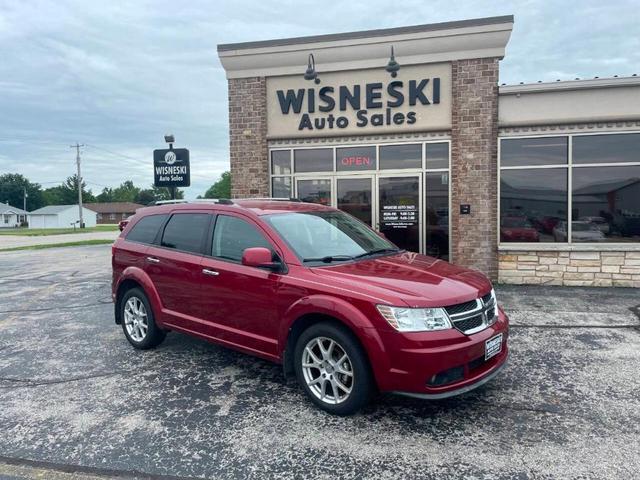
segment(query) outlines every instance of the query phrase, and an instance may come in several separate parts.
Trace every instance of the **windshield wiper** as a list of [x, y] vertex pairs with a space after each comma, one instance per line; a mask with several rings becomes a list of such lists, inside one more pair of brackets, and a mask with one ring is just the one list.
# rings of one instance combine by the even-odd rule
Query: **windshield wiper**
[[361, 258], [367, 256], [384, 253], [398, 252], [402, 251], [400, 249], [396, 248], [378, 248], [380, 249], [376, 249], [368, 251], [362, 254], [357, 255], [355, 258]]
[[303, 262], [315, 262], [330, 263], [334, 261], [347, 261], [352, 260], [357, 257], [346, 255], [330, 255], [325, 257], [313, 258], [309, 258], [303, 259]]

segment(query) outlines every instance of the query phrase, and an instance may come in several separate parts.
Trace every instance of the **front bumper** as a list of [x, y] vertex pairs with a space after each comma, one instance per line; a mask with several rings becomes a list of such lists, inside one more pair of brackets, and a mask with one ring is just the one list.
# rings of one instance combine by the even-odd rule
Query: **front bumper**
[[[503, 368], [508, 356], [508, 339], [509, 333], [508, 318], [500, 308], [496, 323], [482, 331], [471, 335], [466, 335], [454, 329], [432, 332], [404, 334], [394, 331], [378, 331], [384, 353], [378, 358], [382, 361], [374, 365], [376, 380], [381, 391], [400, 393], [421, 398], [439, 399], [461, 394], [478, 387], [494, 378]], [[486, 341], [502, 333], [501, 352], [488, 360], [484, 359]]]

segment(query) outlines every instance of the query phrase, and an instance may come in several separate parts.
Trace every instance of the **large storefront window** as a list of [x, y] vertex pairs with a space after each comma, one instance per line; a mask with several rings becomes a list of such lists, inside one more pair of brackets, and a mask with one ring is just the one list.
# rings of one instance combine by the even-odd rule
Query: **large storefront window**
[[325, 147], [277, 148], [271, 149], [271, 197], [296, 197], [303, 201], [332, 205], [350, 214], [384, 234], [401, 248], [449, 260], [450, 202], [450, 142], [446, 141], [372, 145]]
[[548, 242], [577, 243], [618, 242], [640, 242], [640, 134], [626, 134], [576, 135], [571, 136], [507, 139], [501, 140], [500, 203], [500, 242]]

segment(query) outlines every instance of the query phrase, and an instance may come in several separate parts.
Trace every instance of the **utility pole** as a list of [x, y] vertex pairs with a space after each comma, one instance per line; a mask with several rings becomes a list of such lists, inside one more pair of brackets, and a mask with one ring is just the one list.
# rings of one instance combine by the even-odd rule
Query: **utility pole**
[[76, 150], [77, 175], [78, 189], [78, 194], [79, 216], [79, 228], [84, 228], [83, 216], [82, 193], [82, 184], [81, 167], [80, 148], [85, 145], [76, 143], [76, 145], [71, 145], [70, 148], [75, 148]]
[[[27, 186], [23, 187], [23, 209], [25, 212], [23, 220], [26, 222], [28, 217], [26, 215], [26, 206], [28, 194], [27, 193], [26, 187]], [[21, 225], [22, 227], [22, 223], [21, 221]]]

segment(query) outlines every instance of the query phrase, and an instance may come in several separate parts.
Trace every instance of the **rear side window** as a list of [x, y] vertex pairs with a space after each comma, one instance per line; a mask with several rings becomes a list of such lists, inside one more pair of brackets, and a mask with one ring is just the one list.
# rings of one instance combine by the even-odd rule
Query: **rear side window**
[[253, 247], [263, 247], [273, 250], [271, 245], [259, 231], [254, 226], [243, 220], [235, 217], [219, 215], [216, 221], [212, 246], [212, 256], [218, 258], [240, 262], [245, 249]]
[[162, 215], [150, 215], [142, 218], [132, 227], [131, 231], [127, 234], [126, 239], [131, 241], [149, 244], [153, 243], [160, 228], [164, 223], [168, 215], [164, 214]]
[[170, 248], [187, 252], [201, 253], [204, 239], [208, 229], [210, 219], [210, 215], [206, 214], [192, 213], [186, 213], [182, 214], [174, 214], [165, 227], [161, 243], [163, 247]]

